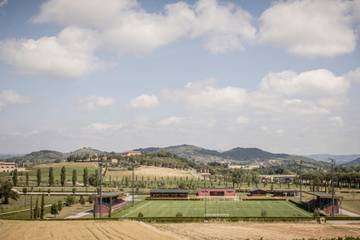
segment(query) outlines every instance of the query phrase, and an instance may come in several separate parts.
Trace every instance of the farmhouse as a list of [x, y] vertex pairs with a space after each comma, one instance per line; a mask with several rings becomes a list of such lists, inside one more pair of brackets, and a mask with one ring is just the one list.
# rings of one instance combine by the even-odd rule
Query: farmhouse
[[327, 193], [321, 192], [305, 192], [307, 193], [314, 196], [316, 198], [308, 202], [309, 207], [313, 209], [318, 209], [321, 211], [322, 211], [327, 214], [331, 214], [332, 213], [332, 209], [334, 206], [334, 213], [337, 214], [339, 213], [340, 203], [341, 198], [338, 196], [334, 196], [334, 205], [333, 207], [332, 200], [332, 195]]
[[23, 168], [19, 169], [17, 167], [15, 162], [0, 162], [0, 172], [11, 172], [15, 170], [16, 169], [18, 169], [18, 171], [21, 170], [23, 170]]
[[110, 192], [108, 193], [103, 193], [102, 196], [102, 204], [100, 207], [100, 195], [96, 195], [95, 197], [96, 199], [96, 203], [95, 212], [98, 213], [106, 214], [109, 213], [110, 209], [110, 207], [112, 212], [126, 205], [126, 201], [122, 200], [124, 199], [119, 199], [119, 194], [114, 192]]
[[199, 198], [210, 197], [217, 197], [230, 198], [234, 198], [236, 194], [234, 189], [228, 188], [206, 188], [202, 189], [199, 189], [197, 193], [197, 195]]
[[294, 178], [295, 179], [297, 175], [288, 175], [280, 174], [277, 174], [273, 175], [260, 175], [260, 182], [265, 183], [275, 183], [273, 182], [280, 183], [290, 183], [294, 182]]
[[187, 190], [177, 189], [157, 189], [155, 190], [151, 190], [150, 193], [150, 198], [171, 199], [187, 199], [188, 197], [188, 192]]

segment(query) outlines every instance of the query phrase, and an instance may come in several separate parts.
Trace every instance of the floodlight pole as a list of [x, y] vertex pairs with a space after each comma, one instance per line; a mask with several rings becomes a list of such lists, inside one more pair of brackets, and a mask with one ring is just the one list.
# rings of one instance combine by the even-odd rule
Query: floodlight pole
[[132, 189], [132, 203], [134, 206], [134, 163], [132, 160], [132, 187], [131, 185]]
[[300, 203], [302, 203], [302, 160], [300, 160]]
[[99, 193], [100, 200], [99, 198], [100, 201], [99, 208], [100, 209], [99, 214], [100, 219], [102, 216], [101, 210], [102, 206], [102, 185], [103, 183], [102, 168], [103, 165], [102, 158], [99, 162], [100, 171], [99, 169], [100, 176], [100, 180]]
[[331, 179], [332, 195], [332, 216], [336, 215], [335, 214], [335, 208], [334, 210], [335, 204], [335, 196], [334, 181], [334, 173], [335, 163], [335, 159], [330, 159], [332, 163], [331, 170]]

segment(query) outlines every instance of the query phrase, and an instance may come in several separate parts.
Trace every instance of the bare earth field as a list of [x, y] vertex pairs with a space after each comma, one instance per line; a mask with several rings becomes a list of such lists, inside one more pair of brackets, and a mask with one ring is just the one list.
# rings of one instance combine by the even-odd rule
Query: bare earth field
[[137, 222], [123, 221], [35, 221], [0, 221], [0, 240], [7, 240], [21, 239], [32, 240], [43, 240], [47, 239], [56, 240], [64, 239], [73, 240], [78, 240], [82, 239], [87, 240], [104, 240], [111, 239], [134, 240], [140, 240], [144, 239], [153, 240], [166, 240], [177, 239], [171, 236], [171, 233], [166, 234], [147, 224]]
[[281, 240], [311, 238], [319, 239], [342, 236], [360, 236], [360, 223], [329, 223], [321, 225], [314, 223], [252, 223], [248, 222], [226, 223], [198, 223], [176, 224], [155, 224], [151, 225], [139, 222], [125, 221], [23, 221], [0, 221], [0, 240], [22, 239], [31, 240], [42, 240], [49, 239], [53, 240], [66, 239], [83, 239], [90, 240], [111, 239], [136, 240], [145, 239], [149, 240], [182, 239], [196, 240], [213, 239], [261, 239], [259, 238]]
[[[189, 170], [183, 170], [168, 168], [162, 167], [142, 166], [140, 167], [135, 169], [135, 172], [134, 170], [136, 176], [153, 177], [190, 177], [188, 178], [194, 177], [194, 174]], [[122, 171], [109, 171], [107, 172], [107, 176], [111, 175], [113, 177], [131, 176], [132, 172], [133, 171], [124, 170]]]
[[178, 224], [153, 224], [158, 228], [167, 232], [171, 232], [177, 235], [182, 239], [203, 240], [214, 240], [247, 239], [266, 239], [283, 240], [315, 238], [315, 239], [345, 236], [360, 236], [360, 222], [356, 224], [347, 224], [341, 223], [333, 224], [329, 223], [325, 224], [309, 223], [260, 223], [238, 222], [236, 223], [200, 223]]

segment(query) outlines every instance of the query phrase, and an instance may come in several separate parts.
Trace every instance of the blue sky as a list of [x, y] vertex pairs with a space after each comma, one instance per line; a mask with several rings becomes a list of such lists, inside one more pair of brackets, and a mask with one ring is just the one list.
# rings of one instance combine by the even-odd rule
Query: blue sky
[[360, 153], [359, 99], [360, 69], [359, 31], [360, 27], [360, 1], [268, 1], [155, 1], [111, 0], [105, 5], [101, 0], [87, 1], [54, 0], [44, 1], [0, 0], [0, 153], [23, 153], [43, 149], [70, 151], [83, 146], [89, 146], [106, 150], [121, 151], [139, 147], [190, 144], [222, 150], [237, 147], [258, 147], [271, 151], [301, 154], [320, 153]]

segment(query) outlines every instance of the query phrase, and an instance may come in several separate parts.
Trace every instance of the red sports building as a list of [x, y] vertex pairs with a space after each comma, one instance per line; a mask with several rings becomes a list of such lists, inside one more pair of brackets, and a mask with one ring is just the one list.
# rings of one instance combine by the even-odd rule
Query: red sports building
[[236, 194], [235, 190], [230, 188], [206, 188], [202, 189], [199, 189], [197, 193], [197, 196], [201, 198], [208, 197], [216, 197], [231, 198], [235, 198]]

